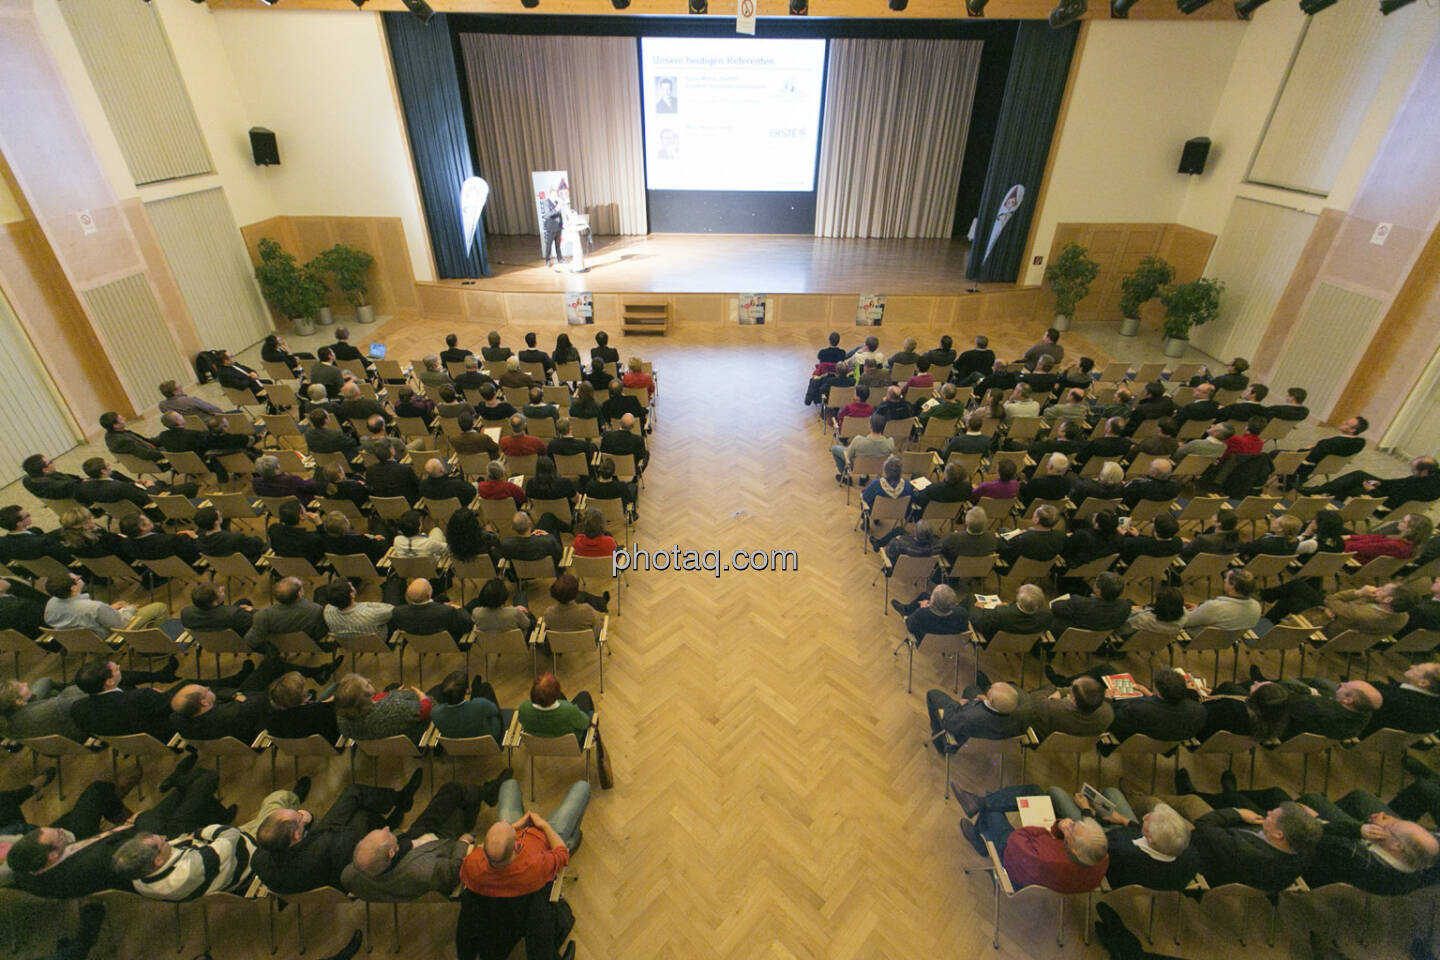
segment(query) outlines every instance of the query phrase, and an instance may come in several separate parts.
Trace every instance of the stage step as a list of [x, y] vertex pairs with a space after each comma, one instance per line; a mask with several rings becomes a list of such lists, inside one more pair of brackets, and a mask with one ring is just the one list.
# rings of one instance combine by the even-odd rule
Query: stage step
[[626, 334], [634, 333], [665, 335], [670, 317], [669, 299], [665, 297], [651, 297], [629, 296], [624, 299], [621, 306], [622, 332]]

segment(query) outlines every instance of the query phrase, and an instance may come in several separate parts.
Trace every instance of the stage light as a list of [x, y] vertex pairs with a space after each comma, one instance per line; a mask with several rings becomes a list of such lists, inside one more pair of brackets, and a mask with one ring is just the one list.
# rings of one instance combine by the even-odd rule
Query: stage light
[[611, 0], [613, 7], [618, 10], [626, 9], [630, 5], [630, 0]]
[[1300, 0], [1300, 8], [1303, 13], [1311, 16], [1333, 5], [1338, 0]]
[[402, 0], [407, 9], [423, 24], [428, 25], [435, 12], [425, 0]]
[[795, 16], [804, 16], [808, 15], [808, 0], [790, 0], [789, 5], [789, 14]]
[[908, 0], [889, 0], [888, 4], [890, 9], [897, 12], [904, 11], [908, 4]]
[[1235, 11], [1237, 18], [1243, 21], [1248, 21], [1255, 10], [1260, 6], [1264, 4], [1268, 0], [1237, 0], [1234, 4]]
[[1380, 9], [1382, 14], [1387, 16], [1391, 13], [1415, 1], [1413, 0], [1381, 0]]
[[352, 3], [359, 9], [363, 8], [364, 4], [369, 0], [352, 0]]
[[984, 17], [984, 10], [988, 0], [966, 0], [966, 7], [967, 15], [971, 17]]
[[1048, 16], [1048, 22], [1053, 29], [1061, 29], [1076, 21], [1087, 12], [1088, 8], [1087, 0], [1061, 0]]
[[1176, 4], [1180, 12], [1188, 16], [1207, 5], [1211, 0], [1176, 0]]
[[1128, 12], [1139, 0], [1111, 0], [1110, 6], [1112, 19], [1128, 19]]
[[260, 0], [261, 3], [266, 6], [273, 6], [280, 1], [278, 0]]
[[708, 0], [688, 0], [688, 12], [693, 15], [706, 15], [708, 12]]

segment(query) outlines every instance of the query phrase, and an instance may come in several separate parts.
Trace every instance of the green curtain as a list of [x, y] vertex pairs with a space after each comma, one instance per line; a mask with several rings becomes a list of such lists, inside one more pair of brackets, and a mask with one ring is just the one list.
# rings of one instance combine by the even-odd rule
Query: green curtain
[[966, 272], [967, 278], [982, 282], [1016, 282], [1021, 267], [1025, 244], [1053, 135], [1080, 24], [1053, 31], [1045, 21], [1022, 21], [1018, 29]]

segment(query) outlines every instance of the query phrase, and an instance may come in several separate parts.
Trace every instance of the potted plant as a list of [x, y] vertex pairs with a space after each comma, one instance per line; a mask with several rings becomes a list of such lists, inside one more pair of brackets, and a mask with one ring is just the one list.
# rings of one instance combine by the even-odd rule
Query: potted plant
[[1169, 357], [1183, 356], [1192, 327], [1206, 323], [1218, 317], [1220, 309], [1220, 295], [1224, 288], [1223, 281], [1207, 278], [1200, 278], [1188, 283], [1169, 286], [1160, 295], [1165, 311], [1163, 330], [1165, 337], [1164, 354]]
[[1087, 257], [1087, 250], [1078, 244], [1069, 242], [1045, 271], [1045, 279], [1049, 281], [1055, 298], [1055, 310], [1054, 327], [1058, 330], [1069, 330], [1075, 305], [1088, 295], [1091, 284], [1098, 274], [1099, 264]]
[[314, 333], [316, 315], [325, 304], [326, 290], [324, 282], [309, 265], [302, 266], [273, 239], [263, 237], [257, 245], [261, 263], [255, 267], [255, 274], [265, 300], [276, 310], [290, 320], [297, 333], [305, 335]]
[[1122, 321], [1120, 332], [1121, 336], [1135, 336], [1139, 328], [1141, 316], [1141, 306], [1153, 298], [1174, 279], [1174, 268], [1159, 257], [1150, 256], [1142, 259], [1133, 271], [1122, 279], [1120, 306]]
[[338, 244], [316, 256], [312, 262], [318, 271], [329, 274], [333, 277], [335, 286], [346, 300], [355, 310], [356, 321], [360, 323], [374, 323], [374, 307], [367, 302], [367, 274], [375, 259], [366, 252], [342, 244]]

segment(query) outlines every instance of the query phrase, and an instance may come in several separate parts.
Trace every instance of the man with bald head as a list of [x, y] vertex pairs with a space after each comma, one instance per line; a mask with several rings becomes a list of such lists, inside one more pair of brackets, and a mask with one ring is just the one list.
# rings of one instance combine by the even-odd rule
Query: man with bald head
[[345, 382], [340, 391], [341, 400], [336, 406], [337, 417], [342, 422], [349, 422], [353, 420], [366, 420], [377, 416], [387, 423], [392, 419], [391, 415], [379, 401], [365, 396], [358, 383], [352, 380]]
[[257, 652], [274, 652], [268, 638], [273, 635], [301, 632], [318, 641], [326, 636], [327, 630], [321, 605], [304, 597], [304, 583], [296, 577], [281, 579], [274, 588], [274, 603], [256, 612], [251, 626], [245, 635], [246, 642]]
[[1292, 692], [1286, 703], [1286, 711], [1289, 721], [1286, 730], [1286, 738], [1309, 732], [1331, 739], [1344, 740], [1360, 736], [1368, 725], [1371, 715], [1382, 706], [1383, 698], [1378, 689], [1368, 682], [1355, 680], [1338, 683], [1327, 678], [1299, 678], [1279, 681]]
[[643, 436], [635, 430], [637, 421], [633, 414], [627, 413], [618, 419], [618, 427], [614, 423], [602, 435], [599, 447], [600, 453], [614, 455], [629, 455], [634, 457], [637, 474], [642, 473], [648, 462], [649, 454]]
[[537, 456], [546, 453], [546, 447], [543, 440], [527, 433], [527, 423], [524, 416], [518, 413], [509, 418], [508, 433], [500, 438], [499, 445], [501, 453], [508, 457], [513, 456]]
[[[968, 686], [963, 692], [963, 699], [956, 701], [942, 690], [932, 689], [926, 693], [926, 703], [929, 716], [933, 743], [941, 754], [957, 751], [969, 738], [990, 739], [1006, 739], [1023, 734], [1028, 727], [1033, 713], [1028, 696], [1009, 683], [993, 683], [983, 693], [977, 685]], [[943, 735], [947, 734], [957, 742], [952, 746]]]
[[342, 875], [343, 887], [361, 900], [376, 902], [406, 902], [434, 891], [448, 896], [458, 884], [462, 862], [476, 839], [471, 832], [483, 804], [496, 804], [501, 784], [512, 776], [508, 768], [499, 777], [483, 785], [450, 782], [441, 786], [425, 810], [403, 831], [398, 832], [385, 825], [370, 832], [361, 839]]
[[1134, 479], [1125, 485], [1123, 498], [1127, 507], [1132, 509], [1141, 501], [1171, 502], [1178, 496], [1181, 488], [1179, 483], [1171, 479], [1173, 464], [1170, 460], [1162, 457], [1152, 461], [1145, 476]]
[[429, 580], [418, 578], [409, 582], [405, 594], [406, 603], [395, 607], [390, 621], [393, 628], [414, 635], [427, 635], [447, 630], [458, 643], [473, 626], [471, 619], [461, 607], [442, 598], [438, 600], [432, 598], [433, 589]]
[[419, 480], [419, 494], [427, 501], [437, 501], [455, 498], [462, 506], [468, 506], [476, 495], [475, 487], [458, 474], [448, 471], [444, 462], [436, 458], [430, 458], [425, 465], [425, 476]]
[[184, 684], [173, 690], [169, 703], [171, 711], [170, 723], [174, 730], [187, 740], [200, 741], [215, 740], [230, 736], [249, 744], [265, 729], [271, 713], [266, 692], [269, 684], [292, 669], [322, 685], [334, 674], [343, 660], [316, 667], [292, 667], [277, 656], [268, 656], [257, 668], [247, 661], [241, 671], [233, 677], [219, 678], [207, 685], [199, 682]]

